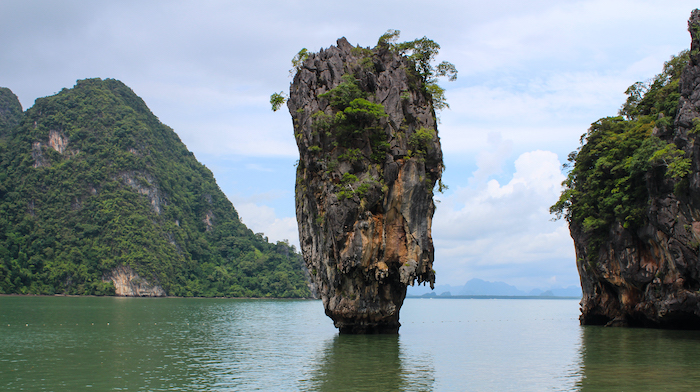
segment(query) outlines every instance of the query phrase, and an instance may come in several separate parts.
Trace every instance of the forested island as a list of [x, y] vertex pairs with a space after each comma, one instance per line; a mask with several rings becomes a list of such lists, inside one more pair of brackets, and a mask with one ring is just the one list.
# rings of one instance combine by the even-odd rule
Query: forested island
[[241, 222], [235, 209], [217, 185], [211, 172], [195, 158], [172, 129], [161, 123], [141, 99], [127, 86], [114, 79], [85, 79], [53, 96], [37, 99], [34, 105], [24, 113], [16, 96], [7, 88], [0, 89], [0, 294], [45, 294], [153, 296], [312, 297], [300, 253], [286, 242], [270, 243], [262, 233], [255, 234]]
[[550, 210], [558, 216], [567, 218], [576, 249], [577, 265], [581, 280], [583, 293], [581, 323], [627, 326], [644, 326], [700, 329], [700, 263], [698, 259], [700, 248], [700, 10], [694, 10], [687, 25], [691, 36], [691, 47], [666, 62], [661, 73], [648, 81], [635, 83], [627, 89], [627, 99], [616, 116], [602, 118], [595, 122], [581, 138], [582, 147], [569, 155], [568, 175], [561, 198]]

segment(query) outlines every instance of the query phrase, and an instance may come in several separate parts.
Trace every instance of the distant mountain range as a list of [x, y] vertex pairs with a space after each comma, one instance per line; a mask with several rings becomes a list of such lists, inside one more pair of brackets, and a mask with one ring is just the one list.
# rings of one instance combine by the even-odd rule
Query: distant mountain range
[[470, 280], [464, 286], [437, 285], [433, 291], [429, 286], [409, 286], [407, 292], [407, 296], [510, 296], [530, 296], [553, 297], [581, 297], [581, 291], [580, 287], [574, 286], [563, 288], [551, 288], [547, 290], [536, 289], [526, 292], [518, 289], [514, 286], [501, 282], [490, 282], [475, 278]]

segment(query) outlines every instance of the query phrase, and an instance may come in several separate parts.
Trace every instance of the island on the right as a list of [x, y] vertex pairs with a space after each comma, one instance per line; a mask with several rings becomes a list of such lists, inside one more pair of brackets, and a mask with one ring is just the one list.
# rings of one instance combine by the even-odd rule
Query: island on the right
[[638, 82], [626, 89], [627, 99], [615, 117], [604, 117], [595, 122], [581, 138], [581, 146], [569, 155], [568, 174], [561, 197], [550, 209], [553, 214], [568, 221], [576, 252], [576, 262], [582, 285], [581, 325], [592, 325], [700, 329], [700, 118], [700, 10], [696, 9], [691, 14], [688, 24], [691, 40], [690, 50], [683, 51], [665, 63], [662, 72], [646, 82]]

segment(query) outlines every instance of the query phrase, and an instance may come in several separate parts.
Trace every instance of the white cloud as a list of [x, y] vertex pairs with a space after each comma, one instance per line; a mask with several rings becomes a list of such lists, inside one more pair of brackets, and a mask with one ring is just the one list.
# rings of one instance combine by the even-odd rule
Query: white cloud
[[565, 222], [552, 222], [548, 209], [558, 198], [564, 177], [560, 170], [561, 165], [555, 153], [538, 150], [521, 154], [514, 162], [515, 171], [511, 179], [504, 185], [493, 179], [486, 182], [482, 182], [475, 187], [461, 188], [451, 195], [441, 198], [433, 223], [433, 234], [436, 250], [435, 268], [441, 283], [460, 285], [472, 278], [500, 280], [513, 284], [527, 271], [531, 288], [536, 280], [545, 283], [552, 275], [552, 271], [561, 271], [560, 283], [577, 284], [577, 275], [574, 262], [573, 247]]
[[257, 204], [250, 202], [236, 203], [236, 209], [243, 223], [254, 232], [263, 232], [270, 242], [274, 242], [286, 240], [300, 250], [298, 236], [297, 223], [295, 218], [287, 217], [278, 217], [274, 209], [268, 206]]
[[636, 80], [626, 71], [616, 74], [600, 74], [596, 72], [559, 73], [523, 81], [516, 85], [506, 80], [495, 86], [485, 84], [449, 90], [448, 96], [452, 109], [442, 113], [442, 124], [439, 129], [445, 153], [462, 154], [466, 152], [483, 154], [493, 143], [485, 140], [483, 135], [500, 134], [503, 139], [511, 140], [520, 152], [538, 148], [556, 149], [558, 153], [568, 152], [577, 146], [579, 138], [594, 121], [601, 117], [617, 114], [617, 110], [625, 99], [624, 90]]
[[512, 150], [512, 144], [511, 140], [503, 141], [500, 132], [489, 132], [487, 138], [490, 149], [479, 152], [476, 157], [476, 160], [478, 168], [473, 174], [473, 179], [477, 182], [481, 182], [493, 174], [500, 174], [506, 159], [510, 154]]

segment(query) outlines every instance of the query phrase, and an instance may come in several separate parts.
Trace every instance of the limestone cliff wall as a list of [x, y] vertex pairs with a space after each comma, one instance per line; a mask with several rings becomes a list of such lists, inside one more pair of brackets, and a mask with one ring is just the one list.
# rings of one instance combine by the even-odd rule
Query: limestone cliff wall
[[[434, 255], [431, 226], [434, 211], [433, 190], [443, 171], [442, 154], [432, 102], [412, 64], [386, 47], [371, 49], [352, 47], [344, 37], [334, 46], [310, 55], [295, 75], [287, 105], [292, 116], [300, 157], [297, 169], [296, 209], [302, 253], [326, 310], [342, 333], [396, 333], [399, 327], [399, 311], [405, 297], [406, 286], [415, 282], [433, 285], [435, 277], [432, 267]], [[355, 96], [364, 100], [349, 102]]]
[[679, 109], [672, 128], [654, 130], [656, 136], [667, 142], [672, 142], [692, 160], [691, 174], [681, 181], [647, 175], [647, 186], [650, 196], [644, 224], [635, 230], [627, 230], [619, 223], [610, 228], [608, 237], [596, 255], [589, 254], [591, 238], [577, 222], [570, 222], [570, 230], [575, 243], [578, 269], [580, 273], [583, 293], [581, 323], [586, 324], [653, 326], [680, 328], [700, 328], [700, 263], [698, 259], [700, 240], [700, 135], [693, 130], [700, 116], [700, 11], [694, 10], [689, 21], [689, 29], [692, 39], [690, 59], [681, 76]]

